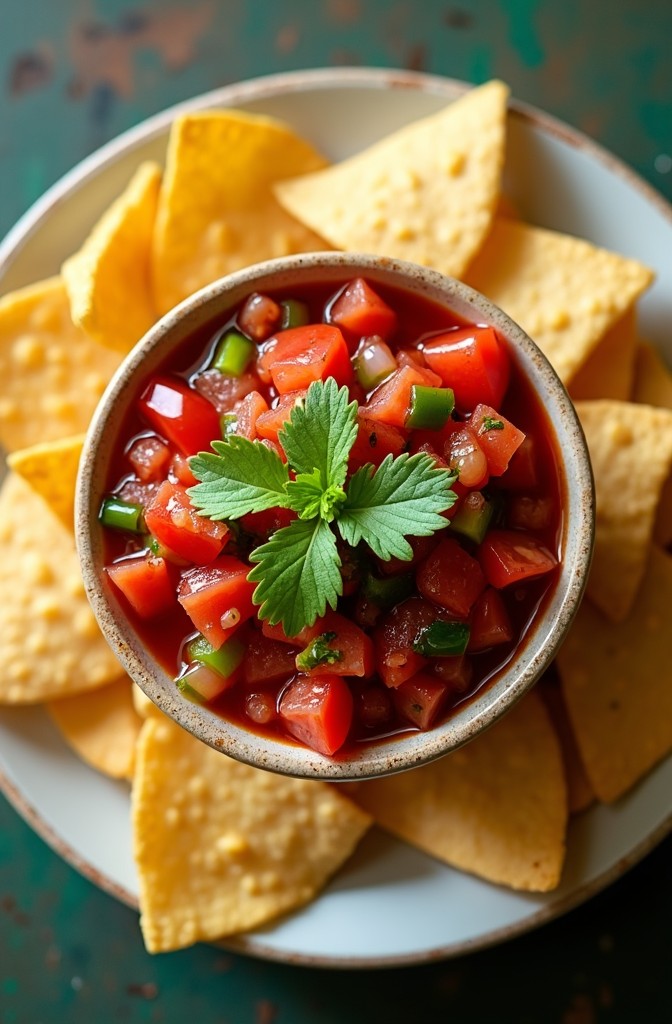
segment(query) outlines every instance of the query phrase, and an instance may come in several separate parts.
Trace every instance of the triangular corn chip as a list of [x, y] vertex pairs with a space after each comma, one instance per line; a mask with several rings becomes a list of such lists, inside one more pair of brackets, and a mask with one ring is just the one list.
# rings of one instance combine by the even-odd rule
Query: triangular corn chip
[[478, 250], [489, 229], [500, 192], [505, 145], [507, 88], [502, 82], [494, 81], [466, 93], [439, 113], [405, 127], [334, 167], [278, 185], [275, 193], [288, 211], [325, 237], [335, 247], [413, 261], [459, 277]]
[[10, 469], [22, 477], [36, 493], [40, 495], [69, 530], [74, 529], [74, 501], [76, 480], [84, 438], [83, 433], [72, 437], [36, 445], [10, 454], [7, 461]]
[[151, 247], [161, 175], [161, 167], [150, 161], [140, 165], [126, 189], [102, 216], [80, 250], [63, 264], [62, 273], [68, 293], [73, 322], [83, 329], [97, 342], [126, 354], [157, 319], [151, 292], [150, 277]]
[[567, 811], [566, 787], [561, 749], [542, 700], [533, 692], [485, 733], [458, 750], [426, 766], [384, 778], [356, 784], [351, 789], [353, 799], [373, 816], [375, 822], [400, 838], [451, 865], [487, 879], [522, 890], [545, 891], [557, 886], [564, 858]]
[[[637, 351], [635, 366], [635, 376], [632, 395], [633, 401], [658, 407], [672, 410], [672, 373], [656, 349], [646, 342], [640, 342]], [[653, 536], [654, 542], [664, 549], [672, 543], [672, 476], [668, 476], [663, 488], [658, 506]]]
[[497, 219], [481, 250], [468, 271], [465, 281], [497, 304], [531, 336], [547, 357], [564, 383], [569, 384], [608, 330], [621, 318], [652, 281], [652, 271], [635, 261], [596, 247], [582, 240], [515, 221]]
[[327, 162], [307, 143], [281, 122], [267, 117], [234, 111], [185, 114], [174, 121], [170, 137], [164, 181], [160, 194], [153, 250], [153, 275], [155, 302], [161, 314], [201, 287], [234, 270], [273, 257], [328, 248], [323, 240], [288, 214], [275, 199], [271, 186], [281, 179], [321, 168]]
[[127, 675], [99, 689], [47, 703], [49, 713], [66, 741], [83, 760], [97, 770], [112, 778], [132, 778], [136, 745], [142, 721], [134, 709], [131, 692], [132, 683]]
[[633, 606], [646, 566], [657, 507], [663, 486], [672, 466], [672, 411], [632, 403], [608, 401], [578, 402], [576, 407], [586, 436], [595, 478], [596, 496], [596, 526], [594, 555], [587, 586], [588, 597], [611, 619], [617, 623], [627, 616]]
[[139, 873], [141, 924], [147, 950], [155, 952], [177, 949], [201, 940], [212, 940], [255, 927], [309, 901], [347, 859], [370, 824], [370, 817], [326, 782], [294, 779], [246, 766], [200, 742], [170, 720], [151, 717], [144, 722], [138, 747], [132, 800], [135, 855]]
[[612, 399], [626, 401], [631, 398], [638, 341], [636, 323], [635, 308], [631, 307], [605, 334], [585, 362], [573, 377], [569, 386], [570, 397], [574, 400]]

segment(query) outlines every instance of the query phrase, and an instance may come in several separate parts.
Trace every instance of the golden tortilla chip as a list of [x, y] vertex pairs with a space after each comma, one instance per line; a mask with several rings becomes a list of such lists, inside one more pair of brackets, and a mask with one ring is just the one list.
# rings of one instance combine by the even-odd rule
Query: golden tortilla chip
[[72, 323], [66, 291], [61, 278], [53, 278], [4, 296], [0, 301], [0, 444], [10, 451], [84, 432], [99, 399], [120, 360], [120, 355], [97, 344]]
[[630, 399], [633, 385], [636, 352], [638, 343], [635, 310], [634, 305], [606, 332], [599, 343], [573, 377], [569, 386], [569, 393], [573, 400], [611, 399], [626, 401]]
[[163, 716], [163, 713], [135, 682], [132, 687], [132, 701], [136, 714], [143, 720], [153, 715], [159, 718]]
[[653, 279], [652, 272], [640, 263], [596, 247], [585, 241], [518, 222], [496, 219], [489, 235], [464, 280], [499, 306], [531, 336], [547, 357], [564, 383], [569, 384], [608, 330], [622, 317]]
[[540, 695], [544, 701], [559, 740], [563, 756], [567, 786], [568, 809], [571, 816], [588, 808], [595, 800], [595, 795], [582, 762], [572, 727], [567, 713], [559, 679], [554, 672], [552, 679], [548, 673], [538, 684]]
[[162, 169], [152, 161], [140, 165], [128, 186], [98, 222], [80, 250], [63, 264], [62, 273], [69, 298], [73, 322], [100, 344], [127, 353], [152, 325], [157, 318], [151, 293], [150, 276], [151, 247]]
[[497, 80], [471, 90], [436, 115], [414, 122], [332, 168], [279, 184], [274, 191], [286, 209], [326, 238], [335, 247], [413, 261], [459, 277], [479, 249], [489, 229], [499, 199], [505, 146], [507, 87]]
[[635, 604], [626, 621], [615, 625], [589, 603], [584, 602], [558, 655], [558, 665], [562, 680], [564, 697], [585, 768], [597, 796], [604, 801], [613, 801], [626, 792], [672, 749], [672, 686], [669, 681], [672, 662], [672, 633], [669, 622], [669, 609], [672, 605], [672, 557], [654, 548]]
[[596, 497], [596, 526], [594, 555], [587, 586], [587, 596], [613, 621], [620, 622], [628, 615], [636, 598], [645, 569], [657, 507], [663, 486], [672, 466], [672, 412], [643, 405], [606, 401], [577, 402], [576, 408], [585, 432], [595, 477]]
[[[656, 349], [648, 343], [640, 342], [637, 350], [632, 398], [636, 402], [672, 410], [672, 373]], [[654, 542], [665, 549], [672, 543], [672, 476], [668, 476], [663, 488], [658, 506], [653, 535]]]
[[131, 692], [132, 682], [125, 676], [97, 690], [50, 702], [46, 705], [49, 713], [66, 741], [83, 760], [97, 770], [110, 777], [131, 779], [133, 775], [136, 745], [142, 722], [134, 708]]
[[167, 951], [251, 929], [309, 901], [350, 855], [371, 822], [369, 817], [327, 783], [284, 777], [239, 763], [202, 743], [168, 719], [150, 718], [144, 722], [138, 746], [132, 804], [135, 855], [139, 876], [142, 933], [149, 952]]
[[74, 501], [76, 480], [84, 438], [84, 433], [72, 437], [37, 445], [17, 451], [9, 455], [7, 461], [10, 469], [21, 476], [37, 494], [41, 496], [69, 530], [74, 530]]
[[529, 891], [548, 891], [558, 884], [564, 859], [567, 812], [567, 797], [561, 749], [540, 696], [532, 692], [488, 731], [456, 751], [428, 765], [407, 772], [357, 784], [352, 789], [353, 799], [373, 816], [375, 822], [402, 839], [449, 864], [494, 882]]
[[276, 181], [325, 167], [326, 160], [282, 122], [264, 116], [232, 111], [219, 111], [178, 116], [170, 134], [165, 175], [160, 194], [153, 248], [153, 277], [155, 304], [162, 314], [199, 288], [236, 269], [274, 257], [329, 248], [322, 239], [292, 217], [277, 203], [271, 188]]
[[120, 665], [101, 634], [85, 594], [72, 535], [19, 476], [10, 473], [0, 489], [0, 658], [3, 668], [0, 678], [0, 703], [18, 704], [38, 702], [96, 688], [119, 677]]

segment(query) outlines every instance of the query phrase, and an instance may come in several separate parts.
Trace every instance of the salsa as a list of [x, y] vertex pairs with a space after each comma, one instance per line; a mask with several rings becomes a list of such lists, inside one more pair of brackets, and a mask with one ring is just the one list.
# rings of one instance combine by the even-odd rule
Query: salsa
[[[284, 294], [253, 294], [226, 319], [195, 335], [161, 371], [145, 381], [121, 433], [100, 515], [105, 531], [106, 575], [142, 641], [188, 698], [208, 704], [225, 718], [254, 731], [303, 744], [328, 756], [347, 757], [354, 747], [411, 730], [431, 729], [482, 688], [515, 654], [537, 609], [557, 580], [562, 509], [557, 456], [543, 406], [492, 327], [466, 323], [446, 309], [406, 291], [355, 279], [342, 286], [313, 285]], [[347, 456], [347, 482], [397, 465], [399, 471], [419, 461], [444, 471], [454, 494], [436, 533], [409, 537], [412, 558], [381, 558], [364, 539], [351, 546], [336, 532], [339, 602], [289, 636], [274, 615], [260, 617], [259, 587], [249, 579], [258, 550], [298, 519], [296, 509], [280, 505], [220, 519], [204, 513], [195, 498], [200, 453], [209, 451], [214, 440], [237, 452], [240, 437], [264, 446], [274, 466], [286, 461], [283, 428], [295, 409], [308, 408], [311, 384], [334, 380], [357, 405], [354, 441]], [[324, 518], [337, 515], [344, 496], [337, 495]]]

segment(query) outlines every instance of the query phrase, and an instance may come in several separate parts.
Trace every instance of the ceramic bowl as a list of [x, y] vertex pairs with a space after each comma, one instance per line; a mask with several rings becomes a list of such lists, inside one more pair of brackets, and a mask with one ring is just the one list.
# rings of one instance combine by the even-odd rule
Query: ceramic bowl
[[[594, 497], [592, 475], [584, 436], [569, 397], [548, 361], [522, 329], [488, 300], [460, 282], [423, 267], [367, 255], [330, 252], [287, 257], [249, 267], [217, 281], [190, 297], [156, 323], [123, 362], [104, 394], [88, 432], [81, 462], [76, 501], [76, 536], [86, 590], [103, 633], [129, 675], [162, 711], [204, 742], [234, 758], [257, 767], [299, 777], [339, 780], [369, 778], [404, 770], [426, 763], [459, 747], [498, 719], [532, 686], [552, 660], [579, 605], [588, 574], [594, 536]], [[144, 382], [192, 335], [216, 319], [222, 321], [253, 291], [299, 288], [312, 282], [333, 282], [334, 290], [355, 276], [403, 289], [447, 307], [466, 320], [495, 327], [514, 360], [541, 397], [561, 460], [561, 486], [564, 505], [561, 542], [562, 563], [556, 584], [543, 603], [516, 654], [473, 698], [463, 704], [445, 721], [427, 732], [412, 732], [364, 746], [347, 758], [329, 758], [285, 740], [263, 737], [231, 723], [206, 706], [190, 702], [144, 646], [125, 613], [105, 575], [103, 533], [98, 514], [118, 436]]]

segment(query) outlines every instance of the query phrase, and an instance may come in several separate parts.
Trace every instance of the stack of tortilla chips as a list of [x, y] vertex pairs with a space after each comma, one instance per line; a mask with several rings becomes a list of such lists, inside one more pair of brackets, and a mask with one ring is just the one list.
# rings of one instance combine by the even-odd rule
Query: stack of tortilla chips
[[[561, 878], [569, 813], [626, 794], [672, 747], [672, 691], [665, 676], [672, 652], [664, 616], [672, 601], [672, 560], [665, 550], [672, 539], [672, 376], [655, 351], [637, 336], [636, 302], [652, 281], [651, 272], [636, 261], [520, 221], [501, 193], [507, 126], [507, 88], [495, 80], [334, 167], [286, 125], [262, 116], [226, 111], [179, 116], [172, 127], [165, 168], [145, 162], [60, 275], [0, 298], [0, 439], [10, 466], [0, 493], [0, 703], [45, 705], [66, 740], [88, 764], [112, 777], [132, 779], [133, 826], [143, 933], [149, 951], [162, 951], [249, 930], [308, 902], [344, 862], [372, 821], [450, 865], [519, 890], [550, 891]], [[334, 247], [412, 260], [464, 279], [515, 318], [545, 351], [576, 402], [593, 460], [597, 497], [597, 543], [587, 596], [550, 676], [489, 731], [450, 756], [412, 772], [346, 787], [288, 779], [238, 764], [195, 740], [163, 716], [125, 677], [98, 630], [84, 594], [72, 534], [74, 485], [84, 432], [104, 387], [121, 359], [159, 316], [201, 286], [234, 269], [278, 255]]]

